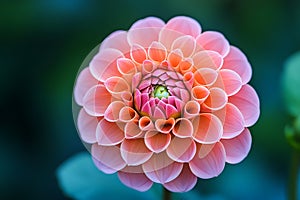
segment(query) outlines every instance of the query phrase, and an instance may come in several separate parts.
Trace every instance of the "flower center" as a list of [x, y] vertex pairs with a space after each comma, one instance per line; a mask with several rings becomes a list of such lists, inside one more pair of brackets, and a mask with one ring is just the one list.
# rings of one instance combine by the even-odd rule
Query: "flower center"
[[170, 94], [169, 93], [166, 87], [161, 85], [157, 85], [154, 90], [153, 92], [153, 96], [158, 98], [161, 99], [164, 97], [164, 98], [168, 98]]

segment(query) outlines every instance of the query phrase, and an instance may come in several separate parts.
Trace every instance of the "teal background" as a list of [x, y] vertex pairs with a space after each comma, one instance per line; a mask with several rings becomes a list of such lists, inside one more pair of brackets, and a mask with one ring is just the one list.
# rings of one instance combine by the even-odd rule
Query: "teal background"
[[213, 199], [285, 199], [291, 149], [285, 140], [283, 130], [288, 120], [282, 98], [280, 81], [284, 63], [288, 56], [300, 49], [300, 1], [292, 0], [256, 0], [248, 1], [228, 0], [192, 1], [164, 0], [139, 1], [131, 0], [124, 1], [118, 0], [101, 1], [81, 0], [26, 0], [24, 1], [0, 1], [0, 8], [0, 114], [0, 199], [66, 199], [58, 186], [55, 174], [57, 167], [66, 159], [85, 149], [78, 136], [72, 119], [72, 91], [77, 72], [86, 55], [110, 33], [120, 29], [127, 30], [135, 20], [149, 16], [157, 16], [166, 21], [175, 15], [186, 15], [194, 18], [201, 23], [203, 30], [216, 30], [222, 32], [232, 44], [238, 46], [244, 51], [253, 67], [253, 75], [251, 83], [258, 93], [261, 103], [261, 116], [256, 125], [250, 128], [253, 138], [253, 144], [249, 156], [239, 165], [226, 165], [224, 172], [217, 178], [206, 180], [199, 180], [194, 190], [205, 197]]

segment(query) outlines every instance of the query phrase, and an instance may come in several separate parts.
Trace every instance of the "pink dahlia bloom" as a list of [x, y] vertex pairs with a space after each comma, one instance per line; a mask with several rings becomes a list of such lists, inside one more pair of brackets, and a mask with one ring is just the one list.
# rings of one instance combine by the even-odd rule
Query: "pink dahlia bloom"
[[248, 83], [252, 74], [251, 67], [245, 55], [237, 47], [231, 46], [221, 33], [213, 31], [202, 32], [201, 27], [194, 19], [182, 16], [170, 19], [166, 24], [160, 18], [150, 17], [135, 22], [128, 31], [117, 31], [108, 36], [101, 45], [98, 53], [94, 56], [89, 65], [80, 72], [74, 90], [74, 96], [76, 103], [82, 107], [77, 117], [77, 124], [81, 139], [86, 143], [91, 144], [90, 150], [96, 166], [102, 171], [109, 174], [117, 172], [120, 180], [127, 186], [140, 191], [146, 191], [152, 186], [153, 182], [160, 183], [169, 190], [175, 192], [183, 192], [191, 190], [197, 182], [197, 177], [207, 179], [218, 176], [224, 168], [226, 162], [233, 164], [240, 162], [247, 156], [251, 146], [251, 136], [248, 127], [253, 125], [259, 118], [259, 100], [255, 91]]

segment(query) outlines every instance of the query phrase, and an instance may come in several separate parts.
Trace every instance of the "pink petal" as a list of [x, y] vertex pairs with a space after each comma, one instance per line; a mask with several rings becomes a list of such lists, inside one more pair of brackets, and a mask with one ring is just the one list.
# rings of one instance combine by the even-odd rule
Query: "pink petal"
[[235, 72], [231, 70], [225, 69], [223, 69], [219, 71], [220, 81], [218, 81], [218, 79], [214, 85], [218, 87], [218, 86], [224, 90], [228, 96], [231, 96], [235, 94], [241, 89], [242, 85], [242, 81], [239, 75]]
[[117, 61], [117, 66], [119, 71], [124, 77], [129, 76], [133, 76], [137, 71], [135, 64], [129, 59], [127, 58], [119, 58]]
[[174, 118], [170, 118], [167, 120], [161, 119], [157, 119], [155, 122], [155, 126], [158, 131], [162, 133], [169, 133], [173, 128], [175, 124], [175, 120]]
[[101, 50], [109, 48], [116, 49], [122, 52], [124, 55], [129, 53], [130, 49], [130, 47], [127, 41], [127, 32], [125, 31], [116, 31], [112, 33], [101, 43], [100, 50]]
[[103, 172], [107, 174], [112, 174], [116, 172], [117, 172], [117, 170], [109, 167], [104, 164], [98, 160], [92, 157], [92, 159], [96, 167]]
[[153, 153], [152, 151], [151, 151], [145, 146], [144, 139], [129, 139], [131, 140], [125, 139], [122, 143], [120, 148], [122, 157], [129, 166], [135, 166], [140, 165], [144, 163], [148, 160], [149, 160]]
[[139, 117], [138, 113], [132, 108], [127, 106], [125, 107], [124, 107], [120, 110], [119, 117], [120, 121], [127, 123], [134, 120], [137, 120]]
[[221, 109], [225, 106], [228, 101], [228, 99], [227, 95], [224, 90], [223, 90], [219, 88], [214, 87], [209, 89], [209, 94], [207, 98], [205, 100], [203, 104], [204, 107], [210, 109], [208, 110], [213, 110], [213, 111]]
[[235, 105], [241, 112], [244, 118], [246, 128], [247, 127], [251, 126], [259, 119], [260, 109], [259, 110], [260, 105], [259, 100], [257, 94], [253, 88], [250, 85], [246, 84], [241, 89], [236, 95], [229, 97], [229, 102]]
[[91, 74], [89, 69], [88, 67], [84, 69], [83, 69], [78, 76], [77, 79], [74, 90], [74, 98], [77, 104], [81, 106], [83, 105], [83, 99], [88, 90], [97, 84], [98, 82]]
[[222, 138], [223, 138], [227, 139], [232, 138], [240, 134], [244, 129], [244, 121], [243, 116], [237, 107], [230, 103], [227, 103], [225, 107], [221, 110], [214, 112], [214, 116], [215, 114], [223, 123], [223, 133]]
[[194, 66], [196, 69], [205, 68], [210, 68], [216, 70], [220, 69], [221, 68], [223, 64], [223, 60], [222, 56], [218, 53], [214, 51], [206, 50], [202, 51], [200, 51], [194, 55], [193, 56]]
[[182, 51], [184, 57], [189, 57], [194, 53], [196, 46], [196, 41], [192, 36], [188, 35], [184, 35], [184, 36], [179, 37], [175, 40], [174, 41], [171, 47], [172, 50], [179, 49]]
[[154, 61], [161, 62], [166, 59], [167, 55], [167, 53], [166, 48], [160, 43], [155, 41], [153, 42], [152, 42], [148, 50], [148, 52], [149, 58], [153, 60]]
[[152, 130], [154, 131], [148, 131], [145, 135], [145, 143], [148, 148], [149, 149], [154, 152], [157, 153], [159, 153], [165, 150], [169, 146], [171, 139], [171, 134], [167, 134], [159, 133], [158, 131]]
[[130, 87], [126, 81], [122, 78], [120, 77], [114, 76], [109, 78], [103, 83], [108, 91], [113, 95], [120, 96], [123, 92], [128, 91], [130, 91]]
[[128, 124], [127, 122], [124, 128], [125, 138], [128, 139], [140, 138], [144, 135], [142, 130], [139, 128], [138, 124], [134, 121], [130, 121]]
[[203, 158], [199, 158], [199, 157], [198, 153], [194, 158], [189, 164], [191, 170], [196, 176], [200, 178], [207, 179], [215, 177], [219, 175], [223, 170], [225, 166], [225, 151], [223, 145], [219, 142], [217, 142], [207, 156]]
[[97, 144], [93, 144], [91, 148], [91, 153], [94, 159], [94, 160], [99, 162], [98, 165], [96, 165], [100, 170], [105, 172], [108, 173], [113, 173], [120, 170], [126, 166], [126, 164], [124, 160], [122, 159], [119, 147], [115, 146], [102, 146]]
[[191, 72], [186, 72], [183, 77], [183, 80], [185, 85], [188, 90], [191, 90], [194, 83], [194, 74]]
[[187, 35], [193, 36], [195, 39], [201, 32], [201, 27], [197, 21], [189, 17], [183, 16], [178, 16], [173, 18], [168, 21], [164, 28], [170, 29], [184, 34]]
[[144, 60], [142, 66], [142, 71], [143, 75], [146, 75], [152, 73], [152, 72], [155, 68], [154, 63], [152, 61], [148, 60]]
[[147, 131], [154, 128], [154, 125], [151, 119], [147, 116], [142, 116], [144, 117], [140, 118], [139, 122], [139, 126], [141, 130], [146, 131]]
[[182, 163], [191, 161], [195, 155], [196, 153], [196, 145], [192, 138], [182, 138], [174, 137], [171, 141], [171, 142], [166, 151], [169, 157], [173, 160], [177, 162], [182, 162]]
[[148, 179], [146, 175], [143, 173], [130, 173], [119, 171], [118, 174], [118, 176], [121, 182], [128, 187], [132, 188], [141, 192], [144, 192], [148, 190], [152, 187], [153, 183], [152, 181]]
[[152, 118], [155, 119], [165, 119], [166, 118], [165, 114], [159, 107], [155, 107], [153, 113]]
[[120, 72], [118, 71], [117, 64], [117, 59], [120, 58], [124, 57], [123, 53], [117, 49], [113, 49], [107, 48], [107, 49], [100, 50], [98, 54], [97, 53], [90, 63], [90, 70], [92, 75], [98, 80], [102, 82], [103, 82], [108, 78], [112, 76], [121, 76]]
[[185, 74], [192, 71], [193, 69], [193, 60], [190, 58], [188, 58], [183, 60], [179, 63], [178, 68], [179, 66], [179, 70], [181, 74]]
[[131, 47], [130, 53], [131, 59], [135, 61], [136, 63], [141, 64], [147, 59], [147, 54], [145, 49], [141, 46], [137, 44], [133, 44]]
[[164, 187], [170, 191], [173, 192], [187, 192], [194, 188], [197, 182], [197, 178], [191, 171], [188, 165], [186, 165], [188, 164], [184, 165], [182, 170], [179, 176], [172, 181], [164, 184]]
[[241, 162], [248, 154], [250, 150], [252, 141], [251, 135], [248, 129], [246, 127], [243, 132], [241, 134], [234, 138], [230, 139], [222, 139], [221, 142], [223, 145], [225, 149], [226, 155], [226, 162], [233, 164], [235, 164]]
[[186, 138], [191, 137], [194, 131], [193, 129], [193, 125], [190, 120], [189, 120], [185, 118], [178, 118], [177, 120], [176, 118], [176, 123], [172, 131], [172, 133], [176, 136], [180, 138]]
[[161, 183], [163, 184], [171, 181], [175, 179], [180, 173], [182, 171], [183, 165], [182, 163], [175, 162], [169, 158], [165, 152], [164, 152], [157, 154], [153, 154], [153, 156], [145, 163], [142, 166], [146, 176], [152, 181], [157, 183]]
[[194, 72], [194, 80], [196, 84], [196, 85], [205, 86], [210, 86], [214, 84], [218, 77], [218, 72], [215, 70], [208, 68], [201, 68]]
[[89, 115], [96, 116], [103, 116], [106, 109], [111, 102], [112, 101], [112, 97], [110, 93], [106, 90], [105, 86], [101, 85], [97, 85], [93, 87], [86, 93], [86, 94], [83, 99], [83, 106], [86, 111]]
[[131, 92], [127, 91], [123, 92], [121, 95], [121, 99], [124, 103], [126, 106], [132, 107], [133, 105], [133, 97]]
[[168, 58], [167, 59], [172, 67], [175, 68], [176, 68], [182, 59], [183, 58], [183, 54], [181, 50], [179, 49], [174, 49], [176, 50], [172, 50], [168, 55]]
[[228, 55], [224, 58], [224, 63], [222, 67], [224, 69], [230, 69], [238, 73], [240, 76], [242, 80], [242, 83], [245, 84], [249, 82], [251, 78], [252, 74], [252, 70], [251, 66], [248, 61], [246, 57], [242, 51], [236, 47], [232, 46], [230, 46], [230, 50]]
[[138, 44], [144, 47], [149, 47], [152, 42], [154, 41], [158, 41], [158, 35], [161, 29], [164, 25], [164, 23], [161, 19], [153, 17], [149, 17], [135, 22], [129, 30], [128, 33], [128, 41], [130, 45], [137, 44]]
[[183, 116], [188, 119], [193, 118], [199, 115], [200, 111], [200, 104], [196, 101], [188, 101], [185, 106], [183, 112]]
[[212, 31], [206, 31], [199, 35], [196, 39], [198, 45], [203, 49], [215, 51], [217, 52], [224, 57], [225, 56], [228, 54], [230, 47], [228, 42], [224, 36], [224, 35], [218, 32]]
[[221, 122], [215, 115], [208, 113], [201, 113], [200, 115], [193, 120], [193, 124], [194, 130], [193, 139], [194, 139], [198, 142], [204, 144], [211, 144], [217, 142], [221, 138], [223, 131], [222, 123]]
[[109, 122], [104, 119], [102, 119], [99, 123], [96, 130], [96, 137], [99, 145], [108, 146], [116, 145], [117, 144], [121, 143], [124, 139], [124, 133], [122, 129], [115, 123]]
[[[196, 102], [198, 102], [198, 105], [203, 103], [209, 96], [210, 94], [210, 92], [206, 87], [202, 86], [194, 86], [191, 91], [192, 99]], [[195, 114], [198, 109], [197, 107], [190, 107], [193, 106], [197, 106], [197, 104], [193, 103], [190, 103], [187, 109], [189, 109], [188, 112], [192, 112], [192, 115]], [[199, 110], [200, 112], [200, 107]]]
[[91, 143], [91, 144], [96, 142], [96, 128], [98, 124], [98, 120], [97, 117], [95, 117], [88, 115], [84, 109], [82, 108], [79, 113], [78, 115], [77, 122], [78, 128], [80, 135], [81, 138], [84, 142]]
[[115, 122], [119, 120], [119, 113], [122, 108], [126, 106], [125, 105], [123, 102], [119, 101], [115, 101], [110, 104], [109, 105], [104, 114], [104, 118], [108, 121], [111, 122]]

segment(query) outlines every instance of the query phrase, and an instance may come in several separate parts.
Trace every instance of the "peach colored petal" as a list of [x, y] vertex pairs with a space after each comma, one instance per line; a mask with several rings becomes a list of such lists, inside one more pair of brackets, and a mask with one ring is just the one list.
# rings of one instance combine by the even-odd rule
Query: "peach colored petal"
[[132, 107], [133, 105], [133, 100], [132, 93], [128, 91], [126, 91], [121, 94], [121, 99], [124, 103], [126, 106]]
[[241, 134], [234, 138], [228, 139], [222, 139], [221, 142], [223, 145], [225, 149], [226, 155], [226, 162], [233, 164], [235, 164], [241, 162], [248, 154], [250, 150], [251, 146], [252, 140], [250, 132], [246, 127]]
[[195, 38], [201, 33], [201, 27], [199, 23], [195, 20], [189, 17], [183, 16], [178, 16], [173, 18], [168, 21], [164, 28], [176, 31], [182, 33], [186, 35], [189, 35]]
[[167, 51], [165, 47], [160, 43], [155, 41], [153, 41], [149, 47], [148, 52], [149, 58], [153, 60], [154, 61], [161, 62], [166, 59], [167, 55]]
[[199, 53], [194, 54], [192, 58], [193, 58], [194, 64], [195, 69], [206, 68], [217, 70], [221, 68], [223, 64], [223, 60], [222, 56], [218, 53], [214, 51], [206, 50], [202, 51], [197, 52]]
[[189, 120], [185, 118], [178, 118], [177, 120], [176, 118], [176, 123], [172, 131], [172, 133], [176, 136], [180, 138], [186, 138], [191, 137], [194, 131], [193, 129], [193, 125], [190, 120]]
[[161, 133], [157, 131], [153, 130], [149, 130], [151, 131], [147, 131], [145, 135], [145, 143], [148, 148], [149, 149], [154, 152], [157, 153], [159, 153], [163, 151], [169, 146], [171, 139], [171, 134], [167, 134]]
[[194, 74], [191, 72], [186, 72], [183, 77], [183, 80], [185, 85], [188, 90], [191, 90], [194, 83]]
[[83, 99], [88, 90], [94, 86], [98, 83], [98, 80], [95, 79], [90, 72], [89, 68], [88, 67], [84, 69], [83, 69], [78, 76], [77, 79], [74, 89], [74, 98], [77, 104], [81, 106], [83, 105]]
[[197, 147], [197, 153], [196, 153], [199, 158], [201, 159], [207, 156], [211, 151], [214, 147], [215, 143], [211, 144], [204, 144], [196, 143]]
[[132, 108], [127, 106], [125, 107], [123, 107], [120, 111], [119, 116], [119, 120], [123, 122], [127, 123], [134, 120], [137, 120], [139, 117], [138, 113]]
[[200, 178], [207, 179], [215, 177], [219, 175], [223, 170], [225, 166], [225, 151], [223, 145], [219, 142], [217, 142], [214, 146], [212, 150], [203, 158], [199, 158], [198, 153], [194, 158], [189, 164], [191, 170], [196, 176]]
[[101, 85], [97, 85], [93, 87], [86, 93], [86, 94], [83, 99], [83, 106], [86, 111], [89, 115], [96, 116], [103, 116], [106, 109], [112, 100], [112, 97], [110, 93], [106, 90], [105, 86]]
[[131, 82], [131, 78], [137, 71], [135, 64], [129, 59], [127, 58], [119, 58], [117, 61], [117, 66], [119, 71], [123, 76], [129, 83]]
[[117, 96], [121, 96], [122, 93], [126, 91], [130, 91], [130, 87], [128, 83], [123, 78], [115, 76], [113, 76], [109, 78], [104, 82], [104, 84], [106, 88], [112, 95]]
[[119, 50], [120, 51], [124, 54], [126, 54], [130, 51], [130, 47], [127, 41], [127, 32], [125, 31], [116, 31], [112, 33], [101, 43], [100, 50], [101, 51], [104, 49], [110, 48]]
[[223, 131], [223, 127], [221, 121], [214, 115], [210, 113], [201, 113], [198, 117], [194, 118], [193, 123], [194, 130], [193, 139], [198, 142], [204, 144], [211, 144], [216, 142], [219, 141], [222, 135]]
[[[201, 104], [209, 97], [210, 93], [210, 92], [206, 87], [202, 86], [196, 86], [194, 87], [193, 87], [191, 91], [192, 99], [197, 102], [199, 103], [197, 104]], [[190, 111], [192, 111], [191, 115], [195, 114], [195, 112], [197, 108], [198, 107], [193, 107], [193, 108], [190, 106], [197, 106], [194, 102], [193, 104], [189, 103], [191, 104], [188, 107], [188, 109], [193, 109]], [[188, 112], [187, 114], [189, 114]], [[199, 109], [200, 111], [200, 108]]]
[[196, 39], [198, 45], [202, 48], [208, 50], [216, 51], [217, 52], [224, 57], [225, 56], [229, 53], [230, 46], [227, 40], [224, 36], [224, 35], [218, 32], [214, 31], [206, 31], [199, 35]]
[[152, 119], [165, 119], [166, 117], [164, 112], [161, 108], [157, 107], [155, 107], [152, 115]]
[[100, 50], [98, 54], [96, 54], [90, 63], [90, 70], [92, 75], [98, 80], [102, 82], [103, 82], [108, 78], [112, 76], [121, 76], [120, 72], [118, 71], [117, 64], [117, 59], [119, 58], [123, 58], [124, 56], [122, 52], [116, 49], [107, 48], [107, 49]]
[[182, 171], [183, 165], [182, 163], [175, 162], [169, 158], [165, 152], [164, 152], [157, 154], [153, 154], [153, 156], [145, 163], [142, 166], [146, 176], [152, 181], [157, 183], [161, 183], [163, 184], [171, 181], [178, 177], [181, 171]]
[[178, 68], [179, 66], [179, 72], [184, 75], [185, 73], [190, 72], [193, 70], [193, 60], [190, 58], [188, 58], [183, 60], [179, 63]]
[[168, 55], [168, 58], [167, 59], [172, 67], [176, 69], [176, 68], [180, 62], [183, 58], [183, 54], [181, 50], [179, 49], [174, 49], [176, 50], [172, 50]]
[[231, 70], [227, 69], [221, 69], [219, 72], [220, 80], [217, 80], [215, 84], [214, 85], [223, 89], [225, 89], [224, 90], [228, 96], [230, 96], [234, 95], [241, 89], [242, 85], [242, 81], [239, 75], [235, 72]]
[[155, 126], [158, 131], [162, 133], [169, 133], [173, 128], [175, 124], [175, 120], [174, 118], [170, 118], [166, 120], [164, 119], [157, 119], [155, 122]]
[[241, 133], [244, 129], [244, 121], [243, 116], [237, 107], [230, 103], [227, 103], [225, 107], [221, 110], [214, 112], [214, 116], [215, 114], [223, 123], [223, 133], [222, 138], [228, 139], [231, 138], [235, 137]]
[[141, 138], [144, 134], [143, 132], [139, 127], [136, 121], [130, 121], [130, 122], [126, 124], [124, 128], [125, 138], [128, 139]]
[[196, 145], [192, 138], [182, 138], [174, 137], [171, 141], [171, 142], [167, 149], [166, 150], [167, 155], [174, 161], [183, 163], [188, 162], [192, 160], [196, 153]]
[[144, 60], [142, 66], [142, 71], [143, 75], [146, 75], [152, 73], [153, 71], [156, 67], [155, 67], [153, 62], [149, 60]]
[[98, 124], [96, 131], [96, 135], [97, 141], [99, 145], [107, 146], [111, 146], [116, 145], [120, 143], [124, 140], [124, 133], [122, 129], [115, 123], [110, 122], [106, 121], [108, 120], [102, 119]]
[[113, 173], [122, 169], [126, 166], [126, 164], [124, 160], [122, 159], [119, 147], [113, 146], [102, 146], [97, 144], [93, 144], [91, 148], [91, 153], [95, 161], [101, 162], [97, 166], [100, 170], [106, 172]]
[[188, 101], [185, 105], [183, 112], [183, 116], [188, 119], [194, 118], [195, 117], [199, 115], [200, 111], [200, 104], [196, 101], [191, 100], [193, 101]]
[[123, 141], [120, 148], [121, 154], [122, 157], [127, 164], [127, 165], [132, 166], [136, 166], [140, 165], [144, 163], [152, 157], [153, 152], [151, 151], [145, 146], [144, 139], [140, 138], [142, 139], [129, 139], [131, 140], [126, 139]]
[[150, 130], [154, 128], [154, 125], [151, 119], [147, 116], [144, 116], [140, 118], [139, 122], [139, 126], [141, 130], [146, 131]]
[[91, 116], [82, 108], [79, 113], [78, 115], [77, 122], [78, 129], [80, 136], [83, 141], [91, 144], [96, 142], [96, 129], [99, 121], [98, 121], [97, 117]]
[[121, 182], [125, 185], [130, 188], [132, 188], [141, 192], [144, 192], [148, 190], [152, 187], [153, 183], [152, 181], [148, 179], [146, 175], [143, 173], [130, 173], [119, 171], [118, 174], [118, 176]]
[[187, 192], [194, 188], [197, 182], [197, 178], [191, 171], [188, 165], [186, 164], [182, 166], [184, 167], [183, 168], [179, 176], [173, 180], [169, 182], [164, 184], [164, 187], [170, 191], [173, 192]]
[[110, 122], [115, 122], [119, 120], [119, 113], [121, 109], [125, 106], [124, 102], [118, 101], [113, 101], [115, 102], [111, 102], [105, 111], [104, 116], [105, 119]]
[[196, 39], [189, 35], [186, 35], [176, 38], [172, 44], [171, 49], [171, 50], [180, 49], [182, 52], [184, 57], [189, 57], [195, 52], [196, 44]]
[[142, 74], [139, 72], [135, 74], [132, 79], [132, 83], [131, 86], [133, 91], [135, 91], [135, 90], [138, 86], [138, 85], [140, 82], [142, 78]]
[[224, 69], [229, 69], [234, 71], [238, 73], [240, 76], [242, 80], [242, 83], [245, 84], [249, 82], [251, 78], [252, 74], [252, 70], [251, 66], [246, 57], [242, 51], [236, 47], [232, 46], [230, 46], [230, 50], [228, 55], [224, 58], [224, 63], [222, 67]]
[[139, 64], [142, 64], [144, 60], [148, 59], [147, 58], [147, 53], [145, 49], [141, 46], [137, 44], [133, 44], [131, 47], [130, 54], [132, 60]]
[[208, 86], [209, 86], [213, 85], [216, 81], [218, 77], [218, 72], [215, 70], [208, 68], [199, 68], [201, 69], [196, 69], [198, 70], [194, 72], [194, 81], [195, 85]]
[[98, 169], [107, 174], [112, 174], [116, 172], [117, 172], [117, 170], [109, 167], [104, 164], [98, 160], [92, 157], [93, 162]]
[[224, 90], [223, 90], [219, 88], [214, 87], [209, 89], [209, 94], [208, 96], [203, 103], [203, 105], [204, 107], [210, 109], [208, 110], [213, 110], [213, 111], [222, 109], [226, 104], [228, 102], [228, 98]]
[[260, 108], [260, 103], [257, 94], [253, 88], [250, 85], [246, 84], [241, 89], [236, 95], [229, 97], [229, 102], [235, 105], [241, 112], [244, 118], [246, 128], [247, 127], [251, 126], [258, 120], [260, 112], [259, 106]]

